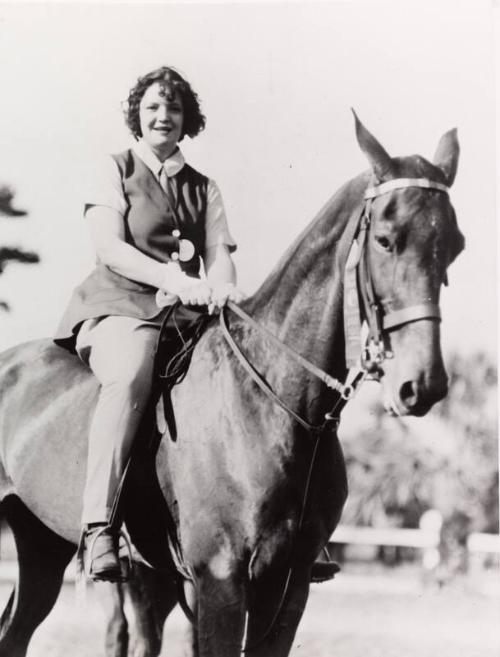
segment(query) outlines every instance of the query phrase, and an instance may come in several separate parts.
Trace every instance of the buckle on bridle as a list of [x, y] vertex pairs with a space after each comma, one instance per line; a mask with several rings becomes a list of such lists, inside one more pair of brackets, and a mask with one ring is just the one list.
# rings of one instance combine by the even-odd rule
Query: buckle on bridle
[[344, 385], [341, 395], [341, 397], [344, 401], [348, 401], [352, 399], [354, 397], [355, 391], [355, 387], [352, 385]]
[[387, 353], [382, 339], [375, 340], [374, 338], [370, 338], [364, 347], [362, 361], [365, 368], [369, 371], [373, 368], [377, 368], [388, 356], [388, 351]]
[[368, 370], [364, 367], [350, 372], [355, 375], [350, 377], [350, 383], [345, 383], [341, 391], [341, 399], [347, 402], [352, 399], [355, 395], [361, 383], [364, 381], [368, 374]]

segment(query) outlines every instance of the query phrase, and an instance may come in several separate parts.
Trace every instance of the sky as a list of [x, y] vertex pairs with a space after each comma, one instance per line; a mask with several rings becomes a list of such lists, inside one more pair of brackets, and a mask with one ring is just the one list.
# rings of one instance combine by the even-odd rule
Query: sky
[[7, 182], [17, 189], [16, 205], [29, 211], [27, 220], [0, 220], [0, 246], [17, 245], [40, 253], [40, 266], [10, 265], [0, 279], [0, 298], [9, 301], [13, 312], [0, 315], [0, 349], [24, 340], [52, 335], [72, 290], [93, 267], [93, 251], [82, 214], [86, 184], [91, 179], [93, 163], [104, 154], [127, 149], [131, 141], [123, 122], [121, 104], [137, 77], [161, 65], [172, 65], [186, 75], [201, 98], [208, 128], [194, 140], [185, 139], [181, 146], [189, 163], [216, 180], [224, 196], [231, 230], [239, 245], [235, 258], [241, 287], [250, 294], [264, 279], [286, 248], [342, 184], [368, 167], [355, 139], [351, 106], [392, 156], [418, 153], [431, 160], [442, 133], [457, 126], [462, 155], [451, 197], [468, 246], [449, 271], [450, 285], [442, 295], [444, 350], [496, 352], [497, 287], [496, 283], [495, 150], [494, 4], [486, 0], [352, 0], [343, 2], [225, 3], [0, 3], [0, 182]]

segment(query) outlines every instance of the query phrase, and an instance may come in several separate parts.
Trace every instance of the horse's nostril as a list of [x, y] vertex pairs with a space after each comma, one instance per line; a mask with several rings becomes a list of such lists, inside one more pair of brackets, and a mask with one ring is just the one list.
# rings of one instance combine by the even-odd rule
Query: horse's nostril
[[418, 403], [418, 386], [417, 382], [413, 381], [407, 381], [401, 386], [400, 391], [400, 398], [403, 404], [409, 409], [414, 408]]

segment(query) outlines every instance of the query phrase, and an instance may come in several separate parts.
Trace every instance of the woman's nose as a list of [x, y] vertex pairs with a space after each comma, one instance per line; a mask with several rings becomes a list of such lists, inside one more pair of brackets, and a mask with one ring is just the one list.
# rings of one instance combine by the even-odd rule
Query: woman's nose
[[161, 121], [165, 121], [169, 120], [170, 116], [168, 108], [164, 106], [160, 106], [157, 111], [157, 119]]

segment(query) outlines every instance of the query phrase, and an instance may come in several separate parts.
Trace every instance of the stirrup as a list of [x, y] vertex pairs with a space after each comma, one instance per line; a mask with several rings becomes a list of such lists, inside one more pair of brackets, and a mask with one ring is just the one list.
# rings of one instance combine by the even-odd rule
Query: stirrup
[[[95, 582], [101, 582], [105, 581], [119, 583], [129, 581], [132, 571], [132, 548], [130, 540], [126, 532], [122, 529], [114, 530], [111, 525], [104, 525], [100, 528], [95, 530], [94, 534], [88, 548], [87, 558], [83, 557], [83, 565], [86, 578]], [[110, 577], [95, 575], [92, 571], [93, 552], [95, 547], [96, 540], [106, 531], [111, 529], [118, 534], [117, 559], [120, 566], [120, 575]], [[120, 557], [120, 539], [123, 539], [126, 555], [124, 558]]]
[[312, 583], [321, 583], [332, 580], [341, 569], [338, 563], [331, 559], [327, 548], [325, 546], [322, 551], [326, 558], [326, 561], [315, 561], [312, 566], [310, 582]]
[[336, 562], [332, 561], [326, 562], [315, 562], [313, 565], [311, 575], [311, 583], [321, 583], [332, 580], [335, 576], [340, 570], [340, 566]]

